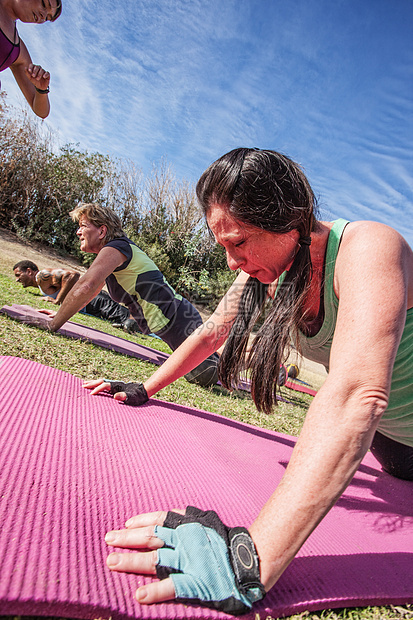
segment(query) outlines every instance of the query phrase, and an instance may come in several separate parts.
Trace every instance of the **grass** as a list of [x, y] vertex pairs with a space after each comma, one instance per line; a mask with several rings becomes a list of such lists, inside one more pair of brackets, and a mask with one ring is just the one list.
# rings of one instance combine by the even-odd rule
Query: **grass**
[[[48, 365], [70, 373], [82, 379], [106, 377], [129, 381], [143, 381], [154, 372], [155, 367], [151, 364], [134, 359], [78, 340], [70, 339], [29, 326], [14, 320], [5, 315], [0, 315], [0, 354], [22, 357]], [[244, 392], [230, 392], [219, 386], [206, 389], [189, 383], [184, 379], [180, 379], [158, 393], [157, 397], [164, 400], [211, 411], [244, 422], [293, 435], [297, 435], [311, 400], [310, 396], [285, 389], [283, 394], [291, 403], [281, 403], [273, 415], [269, 416], [257, 412], [249, 395]], [[1, 305], [24, 304], [40, 308], [55, 308], [49, 303], [43, 301], [41, 296], [34, 288], [24, 289], [9, 276], [0, 273], [0, 291]], [[129, 335], [108, 323], [87, 315], [77, 314], [74, 321], [163, 351], [170, 352], [169, 347], [159, 339], [137, 335]]]
[[[69, 339], [25, 325], [0, 313], [0, 354], [25, 358], [68, 372], [82, 379], [89, 379], [107, 376], [127, 381], [143, 381], [154, 372], [155, 366], [81, 341]], [[156, 394], [163, 400], [206, 410], [261, 427], [296, 436], [299, 434], [306, 412], [312, 400], [311, 396], [284, 389], [282, 393], [291, 403], [280, 402], [273, 415], [268, 416], [257, 412], [249, 395], [243, 392], [230, 392], [218, 386], [207, 389], [193, 385], [181, 379]], [[309, 612], [291, 616], [291, 620], [311, 619], [336, 620], [389, 620], [395, 618], [413, 619], [413, 606], [401, 607], [375, 607]], [[52, 308], [51, 304], [43, 301], [41, 295], [34, 289], [24, 289], [16, 283], [0, 256], [0, 305], [25, 304], [40, 308]], [[74, 317], [75, 321], [169, 353], [169, 348], [160, 340], [143, 336], [129, 335], [113, 327], [109, 323], [84, 315], [78, 314]], [[0, 620], [13, 620], [17, 617], [2, 616]], [[22, 617], [17, 620], [29, 620], [29, 617]]]

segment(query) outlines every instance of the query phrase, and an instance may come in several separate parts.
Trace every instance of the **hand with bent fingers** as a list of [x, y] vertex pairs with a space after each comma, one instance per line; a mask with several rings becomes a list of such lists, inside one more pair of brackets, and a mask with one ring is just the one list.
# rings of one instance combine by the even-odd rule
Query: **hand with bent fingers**
[[263, 599], [266, 590], [260, 580], [259, 561], [253, 541], [247, 530], [243, 527], [227, 528], [214, 511], [203, 511], [190, 506], [184, 511], [157, 512], [139, 515], [126, 521], [126, 529], [109, 532], [104, 539], [108, 545], [124, 548], [141, 550], [133, 553], [111, 553], [106, 560], [110, 570], [158, 576], [161, 580], [138, 588], [136, 596], [139, 603], [148, 604], [174, 599], [180, 602], [203, 605], [237, 615], [250, 611], [253, 603]]
[[[90, 395], [96, 395], [102, 392], [111, 392], [111, 386], [110, 382], [103, 379], [94, 380], [86, 381], [83, 385], [84, 388], [92, 390]], [[127, 397], [125, 392], [119, 392], [114, 394], [114, 400], [125, 401]]]
[[55, 298], [49, 296], [45, 296], [44, 298], [43, 296], [43, 300], [48, 302], [50, 303], [54, 303], [52, 304], [57, 305], [58, 302], [57, 301]]
[[50, 79], [50, 72], [46, 71], [39, 65], [35, 65], [31, 62], [26, 69], [26, 73], [30, 81], [33, 85], [41, 90], [45, 90], [49, 87]]

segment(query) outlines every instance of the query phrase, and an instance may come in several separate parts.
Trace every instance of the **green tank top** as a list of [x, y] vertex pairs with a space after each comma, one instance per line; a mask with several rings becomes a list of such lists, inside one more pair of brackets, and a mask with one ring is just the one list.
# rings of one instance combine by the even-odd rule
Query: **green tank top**
[[125, 236], [109, 241], [105, 247], [113, 247], [123, 254], [126, 258], [125, 262], [117, 268], [106, 278], [106, 282], [110, 296], [116, 301], [125, 305], [138, 324], [140, 330], [145, 334], [158, 332], [165, 328], [175, 316], [182, 301], [182, 296], [176, 293], [166, 280], [153, 261], [133, 242]]
[[[397, 353], [393, 370], [389, 403], [388, 407], [379, 424], [378, 429], [382, 434], [396, 441], [413, 447], [413, 307], [406, 312], [406, 322]], [[325, 263], [324, 305], [324, 321], [318, 333], [310, 338], [300, 332], [300, 344], [302, 355], [307, 358], [324, 365], [328, 372], [330, 351], [336, 324], [339, 301], [334, 291], [333, 281], [336, 260], [343, 232], [348, 221], [339, 218], [333, 224], [328, 240]], [[363, 372], [357, 365], [357, 360], [355, 360], [354, 372]]]

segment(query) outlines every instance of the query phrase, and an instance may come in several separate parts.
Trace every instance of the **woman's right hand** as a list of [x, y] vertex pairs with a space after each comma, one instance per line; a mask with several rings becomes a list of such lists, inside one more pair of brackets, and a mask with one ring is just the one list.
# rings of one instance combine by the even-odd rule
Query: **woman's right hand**
[[143, 384], [130, 382], [126, 383], [121, 381], [111, 381], [103, 379], [97, 379], [99, 380], [89, 381], [83, 384], [83, 388], [92, 389], [91, 395], [98, 394], [103, 391], [108, 391], [113, 395], [115, 400], [122, 401], [131, 406], [140, 406], [148, 401], [149, 397]]
[[84, 388], [92, 390], [90, 395], [95, 395], [100, 393], [101, 392], [106, 391], [110, 391], [111, 385], [102, 378], [103, 379], [91, 380], [87, 381], [82, 384]]
[[46, 90], [49, 88], [50, 78], [50, 73], [42, 68], [40, 65], [35, 65], [31, 62], [26, 69], [26, 74], [31, 83], [37, 88], [41, 90]]

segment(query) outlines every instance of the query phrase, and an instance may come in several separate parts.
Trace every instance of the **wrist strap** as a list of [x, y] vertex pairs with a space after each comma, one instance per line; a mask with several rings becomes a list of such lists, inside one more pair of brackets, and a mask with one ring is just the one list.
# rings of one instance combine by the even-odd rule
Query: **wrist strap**
[[263, 599], [266, 593], [260, 578], [259, 558], [253, 541], [247, 529], [243, 527], [230, 528], [228, 534], [231, 564], [239, 584], [239, 587], [243, 594], [253, 603]]
[[40, 94], [48, 94], [50, 92], [50, 88], [48, 87], [45, 89], [39, 89], [39, 88], [35, 86], [35, 90]]

